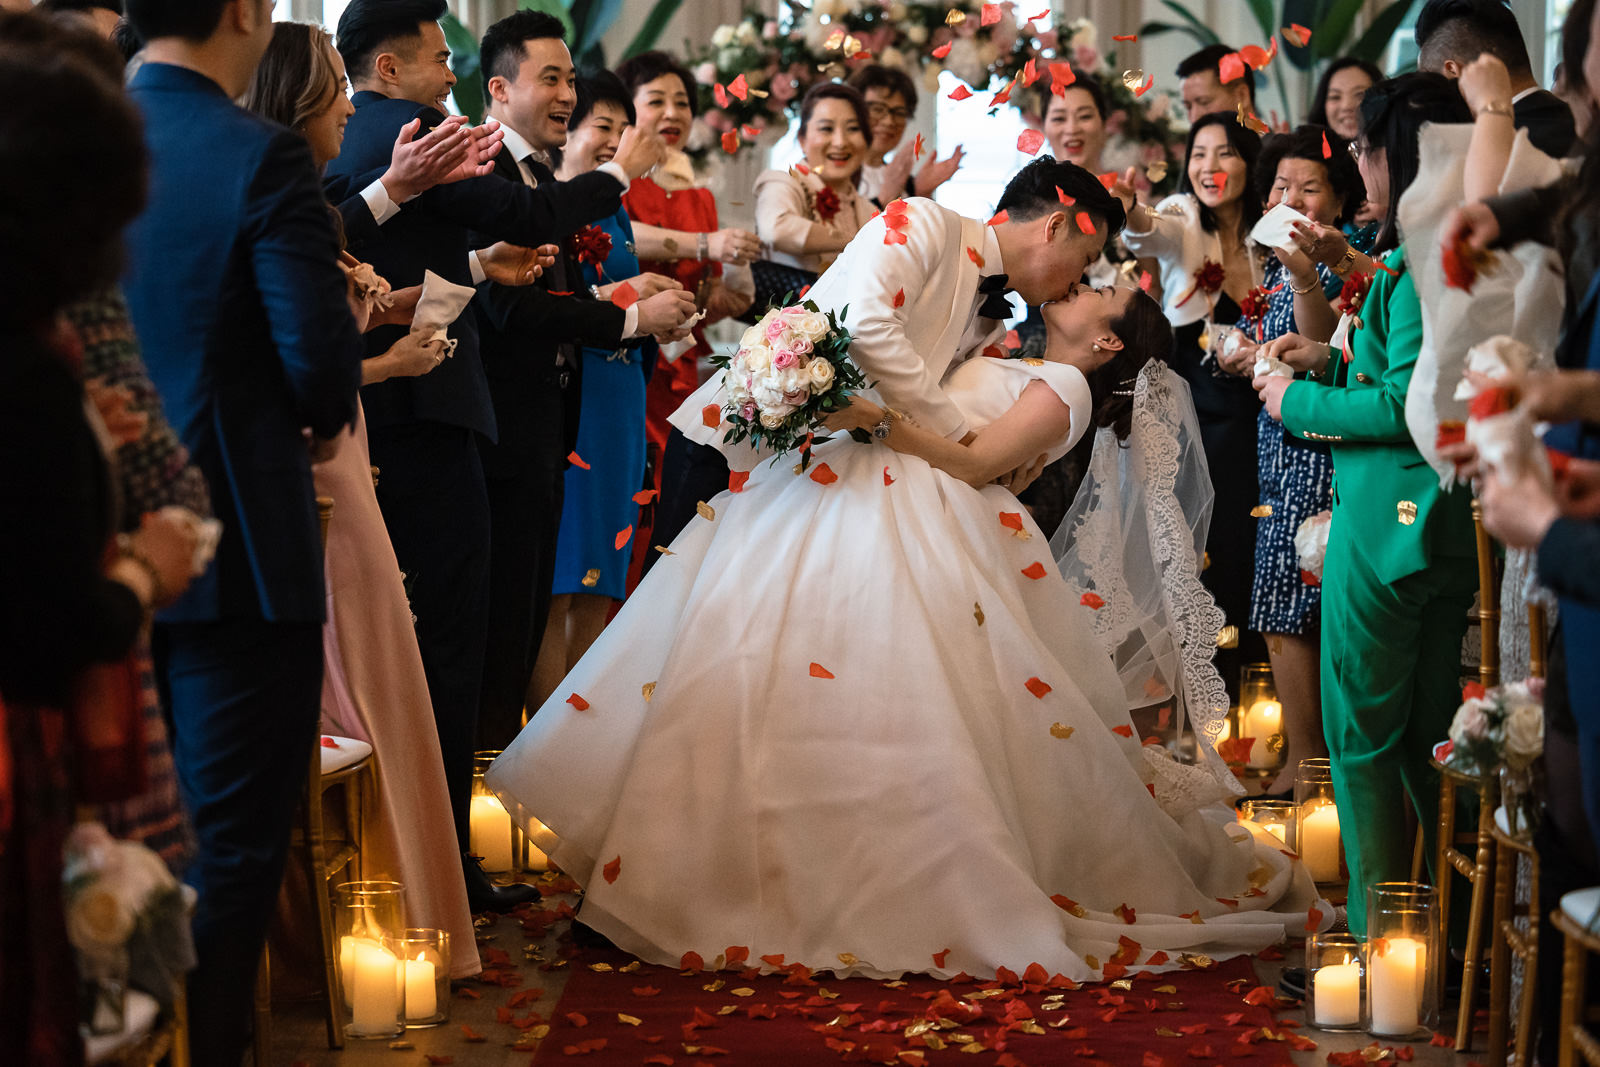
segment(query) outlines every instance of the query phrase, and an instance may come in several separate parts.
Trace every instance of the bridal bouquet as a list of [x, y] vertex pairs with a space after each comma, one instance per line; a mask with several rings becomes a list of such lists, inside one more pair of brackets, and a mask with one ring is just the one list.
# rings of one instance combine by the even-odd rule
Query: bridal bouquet
[[1450, 726], [1448, 742], [1435, 750], [1440, 761], [1471, 773], [1488, 773], [1502, 764], [1516, 771], [1527, 769], [1543, 752], [1544, 727], [1541, 683], [1535, 680], [1503, 684], [1487, 690], [1477, 683], [1468, 684], [1463, 691], [1463, 700]]
[[748, 439], [753, 446], [769, 448], [780, 455], [800, 447], [803, 466], [809, 463], [809, 438], [825, 416], [844, 407], [852, 393], [866, 385], [861, 371], [847, 358], [852, 336], [840, 323], [846, 312], [823, 314], [812, 301], [770, 308], [743, 336], [735, 354], [713, 356], [711, 361], [724, 370], [727, 399], [720, 413], [713, 405], [706, 413], [708, 422], [718, 417], [729, 425], [723, 441], [731, 444]]
[[113, 839], [100, 823], [80, 823], [69, 833], [64, 850], [64, 903], [68, 939], [75, 951], [80, 981], [86, 993], [83, 1003], [86, 1028], [93, 1033], [115, 1032], [122, 1026], [122, 997], [129, 986], [144, 989], [166, 1003], [182, 974], [194, 965], [186, 892], [158, 855], [140, 843]]

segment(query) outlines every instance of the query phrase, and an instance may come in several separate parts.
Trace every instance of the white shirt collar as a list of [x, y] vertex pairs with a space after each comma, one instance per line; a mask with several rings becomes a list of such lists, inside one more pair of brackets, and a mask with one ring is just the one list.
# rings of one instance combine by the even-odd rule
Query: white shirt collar
[[510, 158], [520, 164], [530, 155], [543, 164], [549, 165], [548, 153], [535, 148], [507, 123], [499, 119], [503, 135], [503, 151], [510, 153]]
[[980, 278], [1005, 273], [1000, 245], [993, 227], [986, 224], [982, 227], [983, 235], [981, 247], [977, 249], [984, 261], [980, 269]]
[[1512, 102], [1513, 106], [1528, 96], [1538, 91], [1540, 87], [1535, 85], [1515, 94], [1512, 98]]

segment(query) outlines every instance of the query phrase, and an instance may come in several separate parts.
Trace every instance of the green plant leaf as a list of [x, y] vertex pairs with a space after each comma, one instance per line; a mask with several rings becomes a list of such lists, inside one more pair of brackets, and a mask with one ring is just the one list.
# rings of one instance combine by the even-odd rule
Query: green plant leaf
[[571, 45], [576, 39], [576, 30], [573, 18], [567, 0], [519, 0], [518, 7], [522, 9], [543, 12], [558, 18], [563, 24], [566, 40]]
[[1415, 3], [1415, 0], [1395, 0], [1375, 17], [1366, 31], [1346, 52], [1379, 65], [1383, 52]]
[[642, 21], [636, 35], [624, 51], [622, 58], [626, 59], [643, 52], [656, 48], [660, 38], [668, 23], [682, 4], [683, 0], [656, 0], [654, 5]]
[[622, 13], [625, 0], [572, 0], [570, 10], [574, 25], [574, 36], [571, 42], [574, 56], [586, 56], [599, 47], [604, 36]]
[[1262, 34], [1261, 46], [1265, 48], [1276, 31], [1274, 24], [1274, 13], [1272, 0], [1247, 0], [1251, 11]]
[[1212, 28], [1190, 10], [1175, 0], [1162, 0], [1163, 5], [1178, 15], [1187, 28], [1187, 32], [1205, 44], [1220, 43], [1220, 38]]
[[451, 92], [457, 108], [475, 124], [481, 122], [485, 106], [478, 39], [452, 14], [447, 14], [439, 21], [451, 53], [451, 67], [458, 81]]
[[1341, 55], [1349, 38], [1355, 19], [1365, 4], [1365, 0], [1336, 0], [1319, 25], [1313, 27], [1312, 49], [1317, 59], [1328, 59]]

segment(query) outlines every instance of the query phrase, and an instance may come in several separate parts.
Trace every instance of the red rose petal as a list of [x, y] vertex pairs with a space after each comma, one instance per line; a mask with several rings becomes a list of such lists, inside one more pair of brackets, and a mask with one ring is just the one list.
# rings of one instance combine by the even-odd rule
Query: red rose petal
[[896, 293], [892, 301], [892, 306], [897, 309], [903, 307], [906, 301], [904, 289], [900, 288]]
[[725, 109], [729, 108], [730, 98], [724, 85], [720, 83], [714, 83], [713, 88], [714, 98], [719, 108]]
[[657, 496], [659, 491], [654, 489], [646, 489], [633, 494], [632, 498], [633, 502], [642, 506], [651, 503]]
[[1141, 98], [1153, 87], [1154, 81], [1154, 76], [1150, 74], [1147, 78], [1145, 83], [1138, 89], [1134, 91], [1135, 97]]
[[633, 533], [633, 526], [630, 524], [622, 530], [617, 533], [615, 537], [615, 549], [620, 551], [628, 542], [631, 538]]
[[888, 466], [885, 466], [883, 473], [884, 485], [889, 487], [897, 480], [890, 475]]
[[722, 410], [720, 406], [715, 404], [708, 404], [702, 408], [702, 422], [708, 428], [716, 429], [722, 421]]
[[817, 465], [810, 473], [809, 477], [818, 484], [826, 486], [832, 484], [838, 480], [836, 473], [824, 462]]
[[588, 1025], [588, 1020], [586, 1016], [575, 1011], [565, 1013], [564, 1017], [575, 1027], [580, 1028], [584, 1027]]
[[811, 677], [822, 679], [834, 679], [835, 675], [820, 664], [813, 662], [809, 666], [809, 673]]
[[730, 470], [728, 487], [729, 491], [736, 493], [742, 492], [750, 476], [750, 472], [746, 471], [734, 471]]
[[999, 22], [1002, 13], [1000, 4], [983, 3], [980, 10], [980, 27], [989, 26]]
[[992, 216], [987, 220], [986, 225], [991, 226], [998, 226], [1008, 221], [1009, 217], [1009, 213], [1005, 210], [1001, 210]]
[[1041, 131], [1029, 128], [1022, 131], [1017, 140], [1017, 149], [1029, 155], [1035, 155], [1043, 144], [1045, 139]]
[[1076, 74], [1069, 63], [1062, 61], [1055, 61], [1050, 64], [1050, 69], [1052, 80], [1052, 94], [1057, 95], [1063, 95], [1066, 88], [1073, 84], [1076, 79]]
[[695, 952], [691, 951], [683, 954], [680, 960], [679, 970], [698, 972], [704, 970], [704, 961], [702, 956]]
[[1239, 50], [1240, 58], [1252, 68], [1260, 69], [1266, 66], [1271, 58], [1266, 49], [1253, 44], [1244, 46]]
[[602, 869], [602, 874], [605, 880], [609, 884], [614, 884], [620, 874], [621, 866], [620, 854], [604, 865]]
[[1016, 531], [1022, 531], [1024, 528], [1020, 512], [1016, 513], [1010, 512], [1000, 512], [998, 516], [1000, 525], [1009, 529]]
[[743, 962], [749, 961], [749, 949], [745, 946], [731, 946], [726, 949], [724, 954], [726, 963], [730, 966]]
[[1096, 610], [1102, 609], [1105, 603], [1104, 599], [1097, 594], [1092, 592], [1085, 592], [1080, 598], [1080, 604]]
[[902, 232], [889, 226], [885, 231], [884, 244], [889, 245], [901, 244], [902, 245], [907, 243], [907, 236]]
[[576, 693], [572, 693], [565, 701], [579, 711], [587, 710], [590, 706], [589, 702]]
[[569, 453], [567, 460], [570, 464], [580, 469], [587, 470], [591, 469], [590, 464], [585, 461], [574, 451]]
[[611, 295], [611, 302], [616, 306], [625, 310], [639, 301], [638, 293], [626, 280], [617, 284]]
[[1046, 695], [1052, 691], [1052, 687], [1036, 677], [1031, 677], [1025, 682], [1025, 686], [1037, 699], [1041, 699]]
[[1096, 233], [1096, 227], [1091, 217], [1085, 211], [1078, 211], [1075, 216], [1075, 221], [1078, 228], [1083, 234], [1090, 235]]
[[984, 268], [985, 262], [984, 257], [973, 248], [968, 245], [965, 249], [966, 254], [970, 260], [980, 268]]
[[740, 136], [737, 130], [727, 130], [721, 136], [721, 146], [725, 153], [732, 155], [737, 153], [741, 144]]
[[740, 126], [740, 131], [746, 139], [753, 139], [758, 137], [761, 132], [760, 128], [747, 124]]
[[1037, 67], [1036, 60], [1031, 57], [1027, 61], [1022, 72], [1021, 83], [1024, 87], [1028, 87], [1038, 80], [1039, 74]]
[[1241, 78], [1245, 75], [1246, 66], [1244, 61], [1238, 53], [1229, 53], [1221, 58], [1219, 65], [1219, 80], [1223, 85]]
[[1022, 569], [1021, 573], [1026, 577], [1035, 580], [1044, 578], [1047, 572], [1046, 569], [1041, 562], [1035, 561], [1027, 567]]
[[337, 749], [341, 747], [332, 737], [322, 735], [320, 743], [322, 747]]
[[941, 969], [945, 967], [947, 957], [952, 949], [947, 948], [930, 955], [935, 966]]
[[921, 156], [925, 150], [925, 142], [922, 134], [918, 133], [914, 139], [913, 148], [913, 153], [914, 161], [920, 161]]
[[1469, 414], [1472, 418], [1481, 420], [1510, 411], [1514, 407], [1513, 398], [1510, 390], [1504, 387], [1491, 387], [1480, 390], [1469, 403]]
[[1486, 688], [1479, 682], [1474, 682], [1465, 683], [1462, 690], [1462, 698], [1463, 702], [1474, 699], [1483, 699], [1486, 694]]
[[963, 84], [959, 84], [952, 92], [948, 94], [948, 98], [952, 100], [959, 101], [970, 98], [973, 94], [969, 88]]
[[1326, 132], [1322, 132], [1322, 154], [1324, 159], [1332, 159], [1332, 149], [1327, 137]]
[[728, 92], [733, 96], [743, 101], [747, 100], [749, 91], [747, 81], [744, 74], [740, 73], [733, 81], [728, 84]]
[[1113, 733], [1125, 738], [1131, 738], [1133, 735], [1132, 726], [1124, 724], [1112, 728]]
[[953, 46], [953, 42], [947, 42], [947, 43], [932, 50], [931, 54], [934, 58], [941, 59], [947, 57]]
[[1068, 195], [1058, 186], [1057, 188], [1058, 198], [1063, 205], [1068, 206], [1073, 206], [1076, 202], [1075, 198]]
[[1435, 446], [1438, 449], [1463, 442], [1465, 438], [1465, 423], [1460, 420], [1441, 420], [1437, 427]]
[[1113, 35], [1113, 40], [1120, 42], [1132, 42], [1138, 40], [1138, 34], [1125, 34], [1123, 35]]

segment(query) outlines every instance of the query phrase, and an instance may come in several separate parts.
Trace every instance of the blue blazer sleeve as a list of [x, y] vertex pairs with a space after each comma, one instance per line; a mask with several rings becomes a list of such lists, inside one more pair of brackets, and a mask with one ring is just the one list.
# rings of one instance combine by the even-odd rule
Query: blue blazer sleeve
[[304, 138], [285, 130], [275, 138], [252, 179], [244, 227], [249, 240], [253, 270], [273, 340], [301, 421], [321, 437], [331, 438], [353, 422], [363, 352], [361, 339], [345, 299], [345, 285], [337, 264], [339, 249]]

